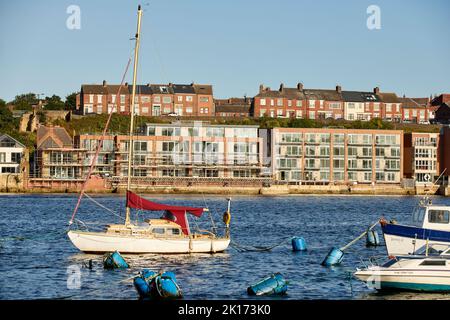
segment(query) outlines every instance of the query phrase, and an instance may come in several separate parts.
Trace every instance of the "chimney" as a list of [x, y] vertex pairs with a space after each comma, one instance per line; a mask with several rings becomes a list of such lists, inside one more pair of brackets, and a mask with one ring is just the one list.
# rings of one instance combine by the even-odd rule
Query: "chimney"
[[379, 94], [380, 90], [379, 91], [379, 87], [375, 87], [373, 90], [373, 91], [375, 94]]
[[107, 83], [106, 80], [103, 80], [102, 84], [104, 88], [105, 86], [106, 88]]
[[147, 83], [147, 86], [150, 87], [152, 85], [149, 83]]
[[283, 92], [284, 86], [283, 82], [282, 84], [281, 82], [279, 90], [281, 92]]
[[336, 91], [337, 93], [341, 93], [342, 91], [342, 89], [340, 85], [336, 85]]
[[302, 91], [303, 89], [303, 84], [299, 82], [297, 85], [297, 87], [298, 91]]
[[170, 87], [174, 86], [172, 85], [174, 84], [170, 82], [168, 85]]
[[128, 82], [125, 82], [124, 86], [127, 87], [128, 87]]
[[259, 93], [262, 93], [264, 90], [264, 85], [262, 84], [260, 84], [259, 89]]

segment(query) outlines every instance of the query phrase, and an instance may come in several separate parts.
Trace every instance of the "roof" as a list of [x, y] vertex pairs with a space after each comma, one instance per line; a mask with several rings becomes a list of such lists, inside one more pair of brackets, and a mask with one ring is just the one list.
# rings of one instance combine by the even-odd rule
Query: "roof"
[[378, 95], [382, 102], [387, 103], [400, 103], [399, 99], [395, 93], [385, 93], [379, 92]]
[[174, 94], [173, 89], [171, 86], [164, 84], [150, 84], [151, 89], [154, 95], [155, 94]]
[[191, 85], [193, 86], [196, 94], [207, 95], [213, 95], [213, 92], [212, 85], [206, 85], [196, 84]]
[[345, 102], [381, 102], [379, 96], [372, 92], [349, 91], [348, 91], [342, 91], [342, 96]]
[[300, 90], [297, 88], [288, 88], [284, 87], [279, 90], [270, 90], [270, 88], [266, 88], [258, 93], [255, 97], [260, 97], [265, 98], [263, 97], [274, 98], [284, 98], [291, 99], [304, 100], [305, 96], [302, 90]]
[[37, 149], [58, 148], [62, 148], [73, 147], [72, 139], [64, 128], [60, 127], [53, 127], [39, 126], [37, 130]]
[[342, 94], [339, 92], [335, 90], [314, 89], [304, 89], [303, 91], [307, 99], [312, 100], [316, 100], [337, 101], [342, 101], [343, 99]]
[[11, 137], [10, 135], [6, 134], [1, 134], [0, 137], [0, 147], [10, 147], [21, 148], [25, 148], [25, 145], [24, 145], [17, 140]]
[[221, 105], [216, 105], [215, 110], [216, 113], [225, 112], [245, 113], [250, 113], [251, 109], [251, 105], [247, 104], [225, 104]]
[[[111, 85], [105, 84], [107, 85], [97, 84], [83, 84], [81, 87], [81, 92], [83, 92], [83, 94], [101, 94], [105, 95], [110, 94], [117, 94], [117, 93], [119, 89], [120, 85]], [[127, 87], [127, 85], [123, 85], [120, 93], [124, 94], [129, 93], [129, 91]], [[131, 88], [130, 86], [130, 90], [131, 92]]]
[[172, 86], [174, 94], [195, 94], [195, 90], [193, 86], [194, 85], [180, 84], [173, 84]]
[[[424, 108], [427, 106], [428, 102], [428, 98], [416, 98], [402, 97], [404, 98], [399, 98], [399, 102], [401, 102], [404, 109], [405, 108]], [[424, 101], [422, 99], [426, 99], [427, 102], [425, 104], [419, 103]]]

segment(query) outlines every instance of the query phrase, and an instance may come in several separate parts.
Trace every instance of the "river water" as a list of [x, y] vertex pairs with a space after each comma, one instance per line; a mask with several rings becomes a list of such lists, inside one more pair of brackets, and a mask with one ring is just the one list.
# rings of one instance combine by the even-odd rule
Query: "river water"
[[[132, 268], [125, 270], [103, 270], [102, 256], [80, 253], [71, 243], [64, 232], [76, 202], [76, 195], [1, 195], [0, 200], [0, 299], [137, 299], [138, 295], [129, 279], [144, 267], [157, 271], [163, 269], [175, 272], [180, 286], [186, 299], [255, 299], [247, 295], [246, 288], [271, 273], [280, 272], [289, 282], [287, 295], [277, 299], [449, 299], [450, 295], [405, 293], [381, 294], [352, 277], [352, 272], [371, 256], [386, 256], [385, 247], [366, 248], [364, 238], [347, 250], [341, 265], [329, 268], [320, 265], [332, 246], [341, 247], [352, 240], [383, 215], [408, 224], [413, 209], [420, 197], [314, 196], [246, 197], [235, 196], [232, 200], [232, 212], [231, 231], [233, 241], [240, 245], [261, 246], [280, 245], [268, 252], [241, 252], [231, 247], [224, 253], [215, 254], [169, 255], [124, 255]], [[146, 196], [153, 200], [170, 204], [196, 206], [208, 205], [217, 224], [221, 224], [222, 214], [226, 208], [226, 196]], [[97, 224], [119, 222], [119, 218], [85, 198], [76, 217], [86, 222]], [[124, 198], [119, 196], [95, 196], [97, 202], [123, 215]], [[290, 240], [291, 236], [301, 236], [306, 239], [308, 252], [293, 252]], [[435, 197], [433, 203], [450, 205], [450, 198]], [[209, 218], [207, 214], [198, 222], [201, 228], [208, 225]], [[92, 270], [86, 266], [91, 258], [93, 262]], [[154, 213], [147, 213], [146, 217], [155, 217]]]

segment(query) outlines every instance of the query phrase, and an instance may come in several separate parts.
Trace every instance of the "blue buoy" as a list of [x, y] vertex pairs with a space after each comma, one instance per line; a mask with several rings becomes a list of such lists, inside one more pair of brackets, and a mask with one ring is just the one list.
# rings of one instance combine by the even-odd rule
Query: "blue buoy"
[[342, 250], [336, 247], [333, 247], [330, 251], [327, 256], [322, 263], [323, 266], [332, 266], [341, 263], [343, 259], [344, 253]]
[[257, 283], [247, 288], [247, 293], [250, 295], [284, 295], [287, 291], [287, 282], [280, 273], [275, 273], [270, 276], [265, 278]]
[[144, 269], [140, 272], [139, 276], [135, 277], [133, 282], [135, 288], [142, 299], [152, 298], [155, 299], [176, 299], [182, 297], [182, 293], [179, 287], [176, 282], [176, 275], [172, 272], [168, 272], [158, 273], [148, 269]]
[[152, 294], [155, 298], [170, 299], [177, 299], [182, 297], [181, 291], [176, 282], [174, 274], [170, 272], [166, 272], [161, 275], [155, 277], [152, 287]]
[[103, 258], [103, 262], [105, 270], [106, 269], [125, 268], [129, 267], [125, 260], [123, 258], [118, 251], [116, 251], [112, 253], [106, 253]]
[[380, 245], [380, 241], [379, 236], [377, 231], [372, 229], [373, 230], [368, 230], [367, 235], [366, 242], [366, 246], [370, 247], [371, 246], [376, 246]]
[[305, 239], [302, 237], [293, 237], [292, 239], [292, 243], [293, 251], [303, 251], [307, 250], [306, 243]]

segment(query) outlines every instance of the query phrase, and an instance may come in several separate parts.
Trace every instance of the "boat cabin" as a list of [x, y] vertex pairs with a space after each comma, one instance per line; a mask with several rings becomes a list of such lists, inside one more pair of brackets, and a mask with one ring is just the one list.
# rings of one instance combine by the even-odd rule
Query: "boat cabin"
[[413, 222], [414, 226], [420, 227], [426, 229], [430, 229], [444, 231], [450, 231], [450, 206], [444, 206], [426, 205], [424, 206], [419, 206], [414, 210], [413, 215]]
[[140, 235], [144, 236], [165, 237], [184, 237], [180, 226], [177, 224], [171, 221], [160, 219], [146, 219], [144, 223], [138, 224], [137, 225], [133, 224], [129, 226], [125, 226], [124, 224], [112, 224], [107, 226], [106, 232], [115, 234], [120, 235]]

